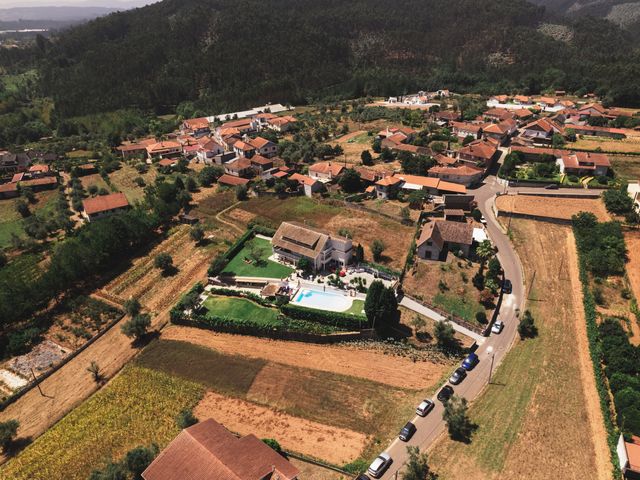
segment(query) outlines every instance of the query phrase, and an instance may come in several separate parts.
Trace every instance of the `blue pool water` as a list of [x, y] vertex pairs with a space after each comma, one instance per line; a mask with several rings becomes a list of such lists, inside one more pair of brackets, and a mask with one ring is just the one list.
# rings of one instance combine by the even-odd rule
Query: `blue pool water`
[[348, 310], [352, 305], [352, 298], [333, 292], [325, 292], [308, 289], [303, 288], [297, 293], [292, 301], [292, 303], [305, 307], [340, 312]]

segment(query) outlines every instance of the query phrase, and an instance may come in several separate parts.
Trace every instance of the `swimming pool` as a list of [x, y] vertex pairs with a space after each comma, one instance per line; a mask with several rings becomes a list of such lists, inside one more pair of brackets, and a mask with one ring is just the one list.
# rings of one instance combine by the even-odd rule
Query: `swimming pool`
[[351, 308], [353, 302], [352, 298], [337, 293], [317, 291], [303, 288], [295, 296], [291, 303], [305, 307], [325, 310], [338, 312], [342, 312]]

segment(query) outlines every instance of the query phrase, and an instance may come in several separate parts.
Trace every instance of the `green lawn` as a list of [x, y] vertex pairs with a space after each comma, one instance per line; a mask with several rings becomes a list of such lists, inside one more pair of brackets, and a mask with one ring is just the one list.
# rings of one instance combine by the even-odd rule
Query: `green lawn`
[[[246, 243], [244, 248], [231, 260], [222, 273], [229, 275], [253, 277], [270, 278], [279, 279], [287, 277], [294, 269], [267, 259], [272, 253], [271, 243], [267, 240], [262, 238], [254, 238]], [[261, 262], [256, 264], [249, 260], [252, 249], [259, 251], [261, 256]]]
[[245, 299], [236, 297], [216, 296], [211, 296], [204, 303], [205, 308], [212, 314], [222, 317], [226, 317], [238, 319], [249, 319], [266, 324], [279, 324], [278, 316], [279, 312], [275, 309], [260, 306], [252, 301]]
[[433, 303], [444, 310], [469, 322], [475, 323], [476, 321], [475, 316], [477, 312], [484, 312], [485, 310], [478, 302], [474, 301], [469, 302], [465, 297], [456, 296], [453, 294], [447, 294], [439, 293], [433, 297]]
[[348, 313], [350, 314], [364, 316], [364, 300], [354, 299], [351, 307], [343, 313]]
[[[12, 234], [15, 234], [20, 237], [27, 237], [23, 228], [22, 221], [22, 217], [16, 212], [15, 204], [17, 199], [10, 199], [0, 200], [0, 250], [9, 245]], [[54, 210], [57, 190], [49, 190], [42, 192], [36, 193], [37, 202], [29, 205], [31, 212], [37, 214], [40, 218], [47, 219], [49, 214]]]

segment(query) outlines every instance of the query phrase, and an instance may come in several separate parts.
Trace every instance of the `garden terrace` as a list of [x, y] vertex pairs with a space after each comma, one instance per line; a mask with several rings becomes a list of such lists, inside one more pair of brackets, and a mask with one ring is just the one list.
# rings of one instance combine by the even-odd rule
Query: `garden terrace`
[[289, 276], [294, 270], [291, 268], [269, 259], [272, 254], [272, 249], [271, 242], [267, 239], [259, 237], [254, 237], [246, 242], [241, 250], [231, 258], [229, 262], [220, 274], [224, 276], [250, 277], [281, 279]]

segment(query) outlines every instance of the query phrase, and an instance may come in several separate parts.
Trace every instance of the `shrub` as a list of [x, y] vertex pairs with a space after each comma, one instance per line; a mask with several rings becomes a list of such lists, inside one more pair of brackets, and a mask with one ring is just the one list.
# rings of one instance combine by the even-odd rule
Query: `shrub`
[[443, 419], [447, 425], [449, 435], [451, 439], [467, 443], [470, 442], [473, 432], [477, 429], [477, 425], [471, 422], [467, 414], [468, 409], [467, 402], [465, 398], [454, 395], [450, 400], [445, 403], [445, 409], [443, 415]]
[[123, 463], [124, 466], [136, 479], [141, 477], [142, 472], [150, 465], [159, 452], [158, 445], [152, 444], [149, 448], [141, 446], [135, 448], [129, 451], [125, 456]]
[[145, 335], [147, 331], [151, 324], [151, 319], [149, 314], [139, 314], [134, 317], [122, 325], [121, 330], [123, 334], [130, 338], [139, 339]]
[[277, 440], [268, 438], [262, 439], [262, 441], [272, 449], [278, 453], [282, 455], [284, 454], [283, 450], [281, 446]]
[[538, 331], [536, 326], [534, 324], [534, 320], [529, 310], [526, 310], [523, 315], [518, 325], [518, 332], [521, 338], [521, 339], [530, 338], [537, 336]]
[[488, 321], [486, 313], [484, 311], [480, 311], [476, 313], [475, 317], [477, 322], [481, 324], [486, 324]]
[[372, 243], [371, 247], [373, 258], [376, 262], [381, 260], [383, 251], [384, 251], [386, 247], [382, 240], [376, 239]]
[[0, 446], [5, 452], [9, 447], [15, 438], [20, 424], [16, 419], [12, 419], [0, 423]]
[[177, 426], [181, 429], [185, 429], [193, 425], [197, 424], [199, 420], [198, 420], [190, 409], [184, 409], [178, 414], [176, 418], [176, 422]]
[[173, 269], [173, 260], [171, 255], [163, 252], [157, 255], [154, 260], [154, 266], [162, 270], [164, 275], [168, 273]]
[[303, 307], [291, 304], [287, 304], [280, 307], [280, 311], [289, 317], [328, 325], [356, 330], [367, 327], [369, 322], [361, 316], [353, 315], [337, 312], [333, 312]]

